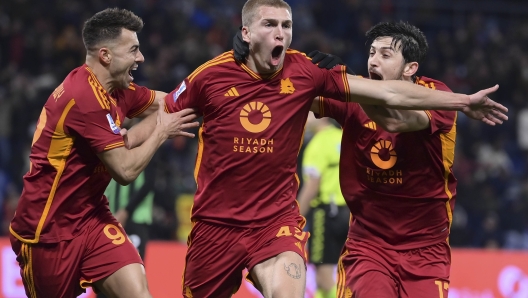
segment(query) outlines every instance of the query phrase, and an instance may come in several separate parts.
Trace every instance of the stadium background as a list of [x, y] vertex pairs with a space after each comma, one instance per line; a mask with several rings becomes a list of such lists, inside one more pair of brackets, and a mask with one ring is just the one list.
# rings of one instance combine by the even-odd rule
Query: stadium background
[[[422, 64], [419, 73], [443, 81], [454, 91], [471, 93], [498, 83], [501, 89], [492, 97], [508, 107], [510, 120], [499, 127], [487, 126], [459, 115], [455, 170], [459, 183], [450, 244], [454, 247], [453, 285], [477, 278], [475, 285], [459, 284], [467, 290], [451, 291], [450, 297], [528, 297], [528, 177], [528, 100], [528, 2], [519, 0], [483, 1], [453, 0], [288, 0], [293, 9], [295, 35], [291, 48], [309, 52], [316, 49], [338, 55], [358, 74], [366, 75], [367, 50], [363, 32], [381, 20], [406, 20], [422, 29], [428, 38], [430, 49], [426, 62]], [[81, 36], [82, 22], [94, 13], [107, 7], [129, 8], [144, 19], [145, 26], [139, 37], [145, 61], [135, 73], [135, 82], [167, 93], [203, 62], [231, 48], [232, 37], [240, 24], [240, 10], [245, 0], [48, 0], [42, 1], [6, 0], [0, 3], [0, 236], [5, 236], [21, 190], [21, 178], [28, 168], [28, 152], [36, 122], [44, 101], [70, 70], [83, 63], [85, 54]], [[185, 249], [176, 242], [183, 243], [189, 227], [188, 212], [195, 186], [193, 176], [196, 140], [179, 138], [166, 142], [156, 156], [163, 161], [158, 168], [151, 238], [170, 242], [153, 243], [149, 250], [156, 251], [161, 247], [170, 247], [164, 256], [178, 262]], [[10, 258], [7, 243], [2, 238], [2, 276], [0, 297], [17, 297], [15, 292], [7, 292]], [[179, 283], [181, 273], [161, 265], [159, 278], [150, 273], [150, 283], [173, 276], [173, 285]], [[478, 262], [498, 265], [496, 269], [479, 269]], [[464, 263], [463, 273], [455, 272], [456, 262]], [[500, 285], [501, 276], [506, 277], [505, 285]], [[468, 254], [466, 249], [479, 249]], [[20, 281], [12, 280], [20, 288]]]

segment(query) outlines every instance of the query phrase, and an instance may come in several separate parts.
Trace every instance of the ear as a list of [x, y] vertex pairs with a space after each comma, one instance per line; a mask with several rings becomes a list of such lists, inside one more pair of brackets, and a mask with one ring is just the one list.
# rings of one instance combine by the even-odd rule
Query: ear
[[249, 31], [249, 27], [243, 26], [241, 30], [242, 32], [242, 36], [244, 41], [248, 43], [250, 42], [250, 37], [251, 33]]
[[414, 75], [417, 71], [419, 67], [419, 66], [418, 62], [409, 62], [411, 63], [407, 63], [404, 67], [403, 74], [403, 76], [408, 77], [410, 77]]
[[111, 52], [108, 48], [104, 47], [99, 49], [98, 55], [100, 62], [104, 65], [109, 65], [112, 59], [112, 55]]

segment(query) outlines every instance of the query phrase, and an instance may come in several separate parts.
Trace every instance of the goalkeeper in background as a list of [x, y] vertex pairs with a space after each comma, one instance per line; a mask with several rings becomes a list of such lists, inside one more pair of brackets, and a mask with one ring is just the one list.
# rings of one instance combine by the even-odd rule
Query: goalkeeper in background
[[303, 155], [302, 167], [304, 181], [298, 197], [301, 214], [308, 217], [311, 236], [309, 240], [309, 262], [316, 266], [316, 279], [317, 287], [316, 298], [336, 297], [335, 267], [338, 262], [341, 250], [346, 240], [348, 230], [349, 210], [340, 189], [339, 180], [339, 165], [342, 130], [333, 125], [329, 118], [315, 119], [311, 113], [306, 127], [315, 131], [315, 135], [307, 145]]

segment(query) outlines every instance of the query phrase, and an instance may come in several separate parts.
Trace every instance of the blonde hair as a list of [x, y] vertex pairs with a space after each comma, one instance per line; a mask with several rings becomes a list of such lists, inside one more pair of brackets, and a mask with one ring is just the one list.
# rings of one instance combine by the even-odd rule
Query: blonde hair
[[266, 6], [278, 8], [285, 8], [292, 14], [291, 8], [289, 4], [283, 0], [248, 0], [244, 5], [242, 9], [242, 25], [247, 27], [253, 22], [255, 17], [258, 12], [258, 8], [262, 6]]

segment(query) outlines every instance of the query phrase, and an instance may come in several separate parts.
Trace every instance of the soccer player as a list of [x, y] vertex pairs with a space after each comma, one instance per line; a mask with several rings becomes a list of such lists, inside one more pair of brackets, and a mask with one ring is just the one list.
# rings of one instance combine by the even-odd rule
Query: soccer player
[[111, 214], [104, 191], [112, 178], [122, 184], [128, 184], [141, 173], [159, 146], [168, 138], [178, 135], [194, 136], [181, 130], [196, 126], [191, 109], [170, 115], [160, 109], [155, 117], [155, 127], [149, 137], [138, 147], [130, 150], [124, 147], [124, 141], [120, 133], [120, 126], [125, 117], [140, 117], [156, 111], [154, 103], [165, 95], [134, 84], [131, 73], [144, 61], [136, 33], [142, 29], [143, 20], [129, 11], [115, 8], [100, 11], [86, 21], [83, 28], [83, 39], [87, 53], [85, 64], [71, 71], [64, 80], [49, 97], [42, 110], [33, 139], [30, 157], [30, 169], [24, 177], [24, 188], [10, 227], [10, 240], [20, 266], [20, 270], [27, 297], [77, 297], [88, 285], [110, 297], [151, 297], [148, 290], [142, 261], [133, 245], [129, 242], [123, 229]]
[[[456, 112], [432, 110], [412, 111], [399, 111], [377, 106], [346, 104], [327, 98], [315, 100], [312, 110], [322, 116], [335, 118], [343, 127], [340, 182], [342, 190], [352, 215], [348, 236], [338, 267], [338, 297], [370, 297], [393, 298], [420, 297], [447, 297], [451, 261], [448, 240], [456, 194], [456, 180], [452, 172], [456, 133]], [[416, 74], [420, 63], [424, 60], [428, 47], [425, 36], [418, 28], [403, 22], [377, 24], [365, 34], [371, 43], [368, 64], [369, 77], [373, 80], [400, 80], [429, 89], [451, 91], [444, 83]]]
[[328, 298], [336, 296], [335, 267], [340, 256], [340, 252], [346, 240], [350, 213], [340, 189], [339, 180], [339, 161], [341, 150], [342, 129], [336, 127], [329, 118], [315, 119], [311, 113], [305, 129], [316, 130], [315, 134], [304, 150], [302, 164], [303, 178], [303, 185], [297, 198], [299, 202], [301, 215], [307, 216], [310, 229], [309, 250], [309, 262], [316, 266], [316, 279], [317, 287], [316, 298]]
[[[398, 81], [380, 82], [347, 76], [343, 65], [330, 70], [317, 68], [303, 53], [288, 49], [292, 36], [292, 14], [289, 5], [281, 0], [248, 0], [242, 9], [243, 37], [251, 49], [247, 60], [243, 63], [236, 62], [232, 51], [224, 53], [199, 67], [164, 98], [168, 112], [176, 112], [189, 107], [195, 108], [203, 117], [203, 124], [199, 132], [199, 146], [195, 172], [197, 187], [191, 218], [193, 225], [188, 241], [182, 293], [186, 297], [230, 297], [239, 288], [243, 269], [249, 269], [248, 277], [265, 297], [303, 297], [305, 286], [305, 244], [309, 235], [302, 231], [304, 224], [295, 199], [299, 181], [296, 175], [296, 159], [302, 140], [304, 125], [314, 97], [318, 95], [394, 107], [421, 108], [441, 108], [462, 110], [479, 119], [489, 117], [497, 121], [493, 113], [501, 117], [506, 108], [490, 100], [487, 95], [498, 87], [488, 89], [469, 96], [462, 94], [435, 91]], [[139, 124], [129, 132], [128, 143], [132, 148], [151, 132], [150, 126]]]

